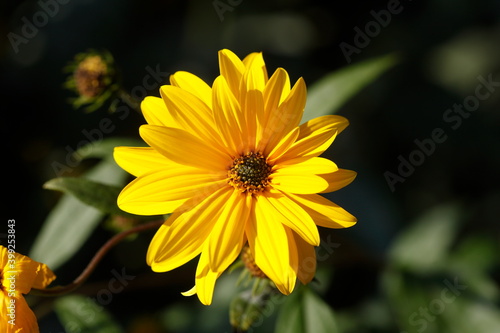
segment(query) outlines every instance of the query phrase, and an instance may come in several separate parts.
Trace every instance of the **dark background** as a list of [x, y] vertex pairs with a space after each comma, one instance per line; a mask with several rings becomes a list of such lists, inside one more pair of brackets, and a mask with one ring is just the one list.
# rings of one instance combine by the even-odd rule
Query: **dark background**
[[[470, 1], [409, 1], [400, 2], [401, 13], [391, 15], [390, 22], [357, 53], [351, 54], [352, 63], [393, 52], [400, 54], [401, 62], [344, 105], [338, 113], [348, 118], [351, 124], [336, 140], [328, 154], [339, 166], [359, 172], [356, 181], [330, 198], [358, 217], [359, 223], [351, 229], [321, 232], [341, 245], [324, 265], [333, 265], [335, 272], [323, 297], [337, 311], [347, 311], [380, 293], [379, 275], [386, 265], [387, 251], [395, 237], [428, 209], [452, 202], [462, 209], [458, 242], [469, 235], [487, 235], [495, 245], [499, 241], [500, 190], [499, 186], [500, 148], [500, 94], [495, 90], [455, 131], [442, 119], [445, 112], [475, 92], [479, 76], [500, 80], [500, 2], [492, 0]], [[12, 1], [1, 3], [0, 88], [2, 96], [1, 131], [4, 199], [0, 207], [4, 219], [15, 218], [17, 222], [18, 252], [27, 253], [46, 216], [57, 200], [58, 195], [41, 188], [43, 183], [56, 176], [51, 166], [54, 161], [64, 161], [67, 146], [74, 147], [83, 139], [82, 130], [96, 128], [103, 117], [110, 117], [117, 128], [109, 136], [138, 136], [138, 126], [145, 122], [140, 115], [132, 114], [124, 121], [102, 109], [90, 114], [75, 109], [66, 101], [75, 94], [62, 88], [67, 75], [62, 69], [78, 53], [91, 49], [109, 49], [120, 69], [125, 90], [142, 83], [147, 66], [171, 73], [180, 70], [190, 71], [211, 83], [218, 73], [217, 50], [228, 47], [241, 57], [253, 51], [263, 51], [269, 73], [284, 66], [293, 81], [303, 76], [308, 86], [331, 71], [347, 66], [348, 62], [339, 45], [343, 42], [355, 46], [356, 27], [364, 31], [366, 23], [374, 20], [373, 13], [387, 8], [389, 1], [364, 1], [340, 2], [291, 0], [271, 1], [242, 1], [220, 16], [211, 1], [117, 1], [70, 0], [58, 7], [57, 13], [26, 43], [19, 44], [17, 53], [7, 37], [10, 32], [20, 34], [24, 16], [30, 20], [42, 7], [36, 1]], [[110, 267], [127, 265], [134, 274], [141, 275], [126, 294], [115, 296], [121, 300], [108, 305], [110, 311], [124, 326], [182, 299], [178, 292], [190, 288], [194, 266], [177, 269], [175, 274], [159, 275], [151, 273], [143, 260], [150, 235], [145, 234], [133, 243], [134, 251], [125, 245], [109, 256], [82, 292], [91, 295], [109, 275]], [[406, 159], [417, 147], [413, 141], [429, 139], [434, 128], [444, 128], [447, 137], [403, 183], [397, 183], [393, 192], [383, 176], [386, 171], [397, 173], [400, 155]], [[110, 235], [109, 231], [99, 229], [74, 260], [57, 272], [61, 279], [70, 279]], [[498, 258], [490, 276], [498, 282], [500, 275]], [[41, 323], [48, 325], [56, 318], [50, 313]], [[158, 97], [158, 90], [147, 92]], [[397, 331], [397, 323], [390, 330]]]

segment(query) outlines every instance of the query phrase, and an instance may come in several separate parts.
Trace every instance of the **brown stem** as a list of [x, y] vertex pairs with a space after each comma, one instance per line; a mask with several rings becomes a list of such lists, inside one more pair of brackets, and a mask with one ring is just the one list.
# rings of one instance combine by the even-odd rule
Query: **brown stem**
[[59, 286], [43, 289], [31, 289], [30, 294], [42, 296], [59, 296], [73, 291], [82, 285], [94, 270], [107, 252], [125, 238], [131, 234], [140, 232], [160, 227], [165, 220], [156, 220], [142, 224], [130, 229], [122, 232], [114, 236], [105, 243], [94, 256], [82, 273], [72, 282], [64, 286]]

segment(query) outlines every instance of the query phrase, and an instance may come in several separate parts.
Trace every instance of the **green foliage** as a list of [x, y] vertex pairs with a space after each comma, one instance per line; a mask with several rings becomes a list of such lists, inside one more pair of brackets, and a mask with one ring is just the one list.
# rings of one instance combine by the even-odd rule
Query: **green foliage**
[[396, 264], [408, 269], [420, 272], [439, 269], [443, 264], [452, 243], [459, 229], [458, 222], [458, 218], [460, 215], [460, 209], [455, 205], [449, 205], [445, 206], [440, 206], [429, 211], [424, 214], [416, 221], [395, 240], [389, 252], [392, 264]]
[[398, 57], [393, 54], [389, 54], [348, 66], [326, 75], [321, 79], [309, 87], [308, 92], [307, 102], [302, 120], [303, 123], [316, 117], [336, 113], [345, 102], [358, 93], [365, 87], [375, 81], [379, 76], [398, 63]]
[[59, 298], [55, 301], [55, 311], [62, 325], [67, 333], [120, 333], [124, 331], [120, 327], [107, 312], [92, 299], [78, 295], [70, 295]]
[[276, 333], [304, 333], [308, 332], [323, 333], [333, 333], [338, 332], [334, 314], [332, 310], [327, 303], [326, 303], [308, 287], [301, 287], [287, 298], [282, 308], [276, 324]]
[[[111, 197], [117, 194], [118, 186], [123, 186], [128, 174], [120, 168], [108, 157], [112, 155], [112, 148], [110, 142], [117, 145], [118, 141], [114, 140], [100, 140], [99, 144], [91, 143], [83, 147], [79, 151], [86, 151], [85, 157], [101, 157], [105, 158], [90, 170], [78, 180], [72, 180], [65, 178], [50, 181], [45, 185], [49, 188], [67, 191], [73, 195], [66, 194], [62, 197], [47, 217], [32, 247], [29, 255], [35, 260], [46, 263], [53, 271], [74, 255], [101, 221], [106, 213], [115, 212], [120, 212]], [[87, 185], [80, 188], [79, 184]], [[98, 192], [91, 194], [94, 190]], [[98, 200], [99, 195], [103, 196]], [[99, 207], [93, 207], [87, 204]]]
[[464, 215], [457, 205], [448, 204], [436, 207], [426, 212], [396, 239], [390, 250], [389, 265], [382, 273], [382, 286], [400, 329], [410, 332], [450, 333], [455, 332], [495, 332], [500, 326], [500, 312], [495, 304], [499, 299], [500, 291], [488, 272], [497, 262], [498, 247], [494, 240], [485, 237], [471, 236], [456, 244], [460, 218]]
[[60, 177], [50, 180], [44, 184], [44, 188], [48, 189], [61, 191], [72, 195], [84, 203], [88, 205], [96, 208], [102, 212], [108, 214], [112, 214], [128, 216], [133, 216], [118, 208], [117, 203], [117, 198], [122, 188], [117, 186], [108, 185], [90, 180], [85, 178]]

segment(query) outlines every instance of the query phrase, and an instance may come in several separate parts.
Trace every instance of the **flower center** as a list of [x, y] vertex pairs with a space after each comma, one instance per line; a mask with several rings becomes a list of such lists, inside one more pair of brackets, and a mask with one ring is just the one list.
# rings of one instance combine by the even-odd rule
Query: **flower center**
[[235, 159], [232, 166], [228, 172], [229, 180], [229, 184], [242, 192], [256, 193], [264, 191], [270, 182], [271, 166], [267, 164], [266, 159], [261, 152], [258, 153], [250, 152]]

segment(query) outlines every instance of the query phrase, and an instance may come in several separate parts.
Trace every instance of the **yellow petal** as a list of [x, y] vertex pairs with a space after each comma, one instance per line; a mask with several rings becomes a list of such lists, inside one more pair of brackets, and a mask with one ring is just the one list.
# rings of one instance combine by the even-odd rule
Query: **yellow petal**
[[187, 91], [175, 86], [166, 85], [161, 87], [160, 93], [171, 115], [180, 126], [181, 128], [205, 141], [211, 145], [217, 146], [217, 141], [219, 140], [219, 136], [215, 129], [212, 112], [204, 102], [194, 95]]
[[247, 147], [247, 151], [255, 151], [256, 144], [258, 133], [262, 132], [260, 125], [257, 120], [258, 117], [264, 113], [264, 109], [262, 92], [258, 90], [251, 90], [242, 92], [240, 99], [241, 103], [242, 112], [245, 117], [245, 126], [242, 130], [243, 145]]
[[244, 146], [243, 132], [246, 128], [245, 118], [241, 111], [240, 105], [238, 101], [234, 96], [229, 87], [224, 76], [218, 76], [213, 83], [213, 109], [215, 122], [220, 133], [224, 144], [230, 148], [231, 153], [236, 154], [242, 153]]
[[264, 61], [262, 52], [253, 52], [246, 56], [242, 61], [248, 71], [254, 71], [255, 73], [254, 77], [259, 79], [259, 87], [264, 87], [268, 80], [268, 76], [266, 66]]
[[302, 116], [306, 101], [306, 88], [304, 80], [301, 77], [296, 83], [284, 101], [279, 105], [278, 109], [269, 116], [269, 120], [263, 136], [264, 140], [268, 138], [264, 151], [268, 155], [286, 134], [299, 125]]
[[268, 155], [268, 163], [272, 164], [284, 154], [292, 145], [296, 140], [298, 136], [299, 132], [299, 128], [297, 127], [296, 127], [285, 136], [281, 140]]
[[3, 259], [4, 265], [0, 269], [1, 287], [2, 291], [10, 290], [10, 281], [15, 281], [15, 297], [22, 297], [21, 294], [28, 294], [34, 283], [39, 265], [39, 263], [26, 256], [16, 253], [10, 253], [14, 255], [14, 268], [11, 267], [12, 262], [9, 262], [9, 253], [6, 247], [1, 246], [1, 256]]
[[239, 255], [243, 246], [244, 232], [246, 223], [250, 212], [252, 208], [252, 203], [251, 196], [242, 193], [236, 190], [234, 190], [231, 196], [228, 200], [222, 212], [219, 216], [213, 228], [208, 241], [208, 255], [210, 262], [211, 271], [220, 272], [224, 271]]
[[223, 187], [212, 194], [198, 204], [187, 211], [180, 209], [172, 214], [166, 222], [158, 231], [151, 242], [148, 251], [147, 260], [154, 271], [162, 272], [171, 270], [180, 266], [191, 260], [200, 253], [204, 244], [208, 238], [216, 221], [233, 190], [231, 187]]
[[[246, 233], [249, 245], [254, 256], [257, 265], [276, 285], [279, 290], [284, 294], [290, 294], [294, 288], [296, 280], [296, 274], [290, 267], [290, 262], [288, 238], [284, 225], [273, 219], [269, 214], [269, 210], [266, 206], [262, 205], [263, 195], [255, 198], [254, 206], [255, 208], [251, 214], [248, 222], [246, 226]], [[276, 210], [272, 208], [271, 215]]]
[[301, 237], [311, 245], [318, 246], [320, 242], [319, 232], [315, 223], [309, 214], [291, 199], [278, 192], [273, 192], [265, 194], [259, 202], [263, 209], [275, 220], [284, 224], [297, 233]]
[[[296, 233], [291, 229], [287, 227], [284, 227], [287, 237], [289, 253], [289, 269], [292, 273], [292, 275], [297, 276], [297, 275], [299, 271], [299, 257], [297, 245], [294, 236]], [[300, 238], [301, 240], [301, 237], [297, 237]]]
[[171, 160], [184, 165], [205, 169], [216, 173], [220, 171], [226, 172], [232, 161], [231, 157], [225, 153], [210, 145], [188, 132], [179, 129], [149, 125], [142, 125], [140, 128], [141, 137], [152, 147]]
[[243, 77], [243, 81], [240, 88], [242, 93], [252, 90], [256, 90], [263, 91], [265, 87], [267, 80], [267, 71], [263, 57], [261, 52], [256, 53], [252, 53], [243, 59], [243, 62], [246, 68]]
[[176, 121], [172, 117], [164, 102], [161, 98], [151, 96], [147, 96], [141, 103], [141, 108], [143, 115], [148, 123], [148, 124], [153, 125], [171, 127], [180, 128]]
[[353, 226], [357, 221], [356, 217], [349, 213], [344, 209], [336, 204], [318, 194], [298, 195], [287, 193], [286, 195], [296, 202], [311, 216], [315, 223], [319, 226], [330, 228], [345, 228]]
[[329, 184], [326, 180], [319, 176], [312, 174], [291, 174], [282, 171], [285, 169], [279, 169], [271, 175], [271, 183], [272, 187], [286, 193], [307, 194], [318, 193], [327, 189]]
[[334, 140], [337, 134], [341, 132], [348, 125], [348, 121], [344, 117], [333, 115], [328, 115], [315, 118], [301, 125], [298, 139], [283, 156], [281, 160], [294, 158], [297, 157], [312, 157], [321, 155], [331, 144]]
[[155, 170], [168, 168], [173, 163], [163, 155], [159, 153], [154, 149], [150, 147], [115, 147], [113, 155], [114, 159], [119, 166], [131, 174], [137, 177]]
[[226, 80], [231, 90], [236, 98], [240, 97], [239, 96], [239, 89], [240, 83], [242, 76], [246, 69], [243, 63], [232, 51], [225, 49], [218, 52], [219, 61], [220, 73]]
[[220, 276], [221, 272], [215, 272], [210, 269], [208, 254], [204, 250], [201, 256], [197, 267], [195, 284], [196, 286], [196, 292], [201, 303], [205, 305], [210, 305], [212, 301], [216, 280]]
[[180, 88], [187, 91], [196, 96], [201, 100], [211, 109], [212, 105], [212, 96], [211, 87], [200, 78], [195, 75], [188, 72], [183, 71], [179, 71], [170, 76], [170, 80], [171, 84]]
[[[155, 234], [149, 245], [146, 256], [146, 261], [147, 265], [151, 266], [152, 270], [160, 272], [164, 271], [168, 271], [168, 269], [164, 270], [161, 269], [161, 266], [157, 265], [161, 262], [158, 259], [162, 252], [163, 247], [165, 246], [165, 242], [166, 236], [171, 225], [174, 219], [168, 218], [158, 229]], [[157, 269], [153, 269], [154, 265]]]
[[316, 132], [321, 132], [328, 129], [332, 129], [339, 134], [349, 125], [349, 121], [344, 117], [337, 115], [327, 115], [314, 118], [300, 126], [301, 131], [298, 140], [301, 140], [308, 137]]
[[319, 193], [326, 193], [336, 191], [350, 184], [356, 177], [357, 173], [353, 171], [344, 169], [338, 169], [338, 171], [327, 174], [319, 175], [323, 178], [328, 181], [329, 185], [327, 189]]
[[[15, 306], [15, 325], [10, 324], [8, 319], [7, 314], [2, 311], [2, 320], [0, 320], [0, 332], [5, 333], [39, 333], [39, 327], [37, 321], [37, 319], [24, 298], [25, 297], [21, 297], [16, 299]], [[3, 310], [7, 311], [7, 302], [11, 302], [9, 298], [6, 296], [1, 305], [4, 309]]]
[[320, 157], [301, 157], [281, 162], [275, 166], [275, 170], [280, 170], [280, 174], [298, 174], [296, 175], [312, 174], [321, 175], [322, 178], [325, 178], [323, 174], [330, 174], [338, 171], [338, 167], [335, 163], [328, 159]]
[[287, 73], [283, 68], [278, 68], [269, 80], [264, 90], [263, 95], [264, 110], [262, 111], [256, 112], [257, 126], [257, 133], [256, 138], [258, 151], [263, 151], [269, 139], [273, 133], [270, 129], [266, 131], [270, 117], [274, 119], [278, 107], [283, 100], [289, 95], [290, 89], [290, 81]]
[[266, 114], [270, 114], [274, 112], [290, 93], [290, 80], [287, 72], [282, 68], [278, 68], [271, 77], [267, 83], [263, 93]]
[[298, 256], [298, 271], [297, 275], [300, 281], [304, 284], [311, 282], [315, 275], [317, 265], [315, 248], [311, 245], [305, 241], [300, 236], [293, 232], [293, 237], [296, 245]]
[[36, 276], [32, 286], [32, 288], [41, 289], [43, 289], [47, 287], [52, 281], [56, 279], [56, 276], [48, 266], [42, 263], [38, 263], [38, 267], [36, 272]]
[[195, 295], [197, 291], [196, 289], [196, 285], [194, 286], [189, 290], [184, 292], [182, 292], [180, 293], [184, 296], [191, 296]]
[[119, 195], [117, 202], [119, 207], [124, 211], [140, 215], [158, 215], [171, 213], [187, 200], [201, 192], [213, 192], [226, 185], [225, 175], [222, 173], [218, 175], [205, 172], [201, 169], [191, 168], [178, 164], [172, 163], [168, 169], [162, 169], [153, 171], [137, 178], [126, 186]]

